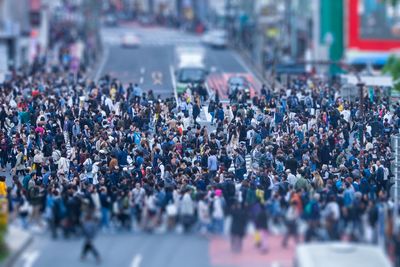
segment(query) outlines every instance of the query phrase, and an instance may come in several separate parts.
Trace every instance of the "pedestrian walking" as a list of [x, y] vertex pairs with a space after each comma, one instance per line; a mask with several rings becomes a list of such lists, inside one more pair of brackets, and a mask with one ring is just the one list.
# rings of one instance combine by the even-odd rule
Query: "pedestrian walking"
[[236, 253], [240, 253], [242, 251], [243, 241], [244, 236], [245, 238], [247, 223], [248, 215], [246, 209], [243, 209], [239, 203], [235, 202], [232, 207], [231, 212], [232, 221], [231, 226], [230, 232], [231, 236], [231, 248], [232, 252]]
[[98, 223], [94, 217], [93, 213], [89, 211], [86, 214], [83, 221], [83, 225], [82, 229], [83, 231], [84, 241], [81, 253], [81, 260], [85, 260], [87, 256], [88, 253], [92, 253], [95, 258], [97, 263], [99, 264], [101, 262], [101, 258], [99, 253], [97, 249], [95, 248], [94, 244], [94, 240], [96, 236], [98, 228]]

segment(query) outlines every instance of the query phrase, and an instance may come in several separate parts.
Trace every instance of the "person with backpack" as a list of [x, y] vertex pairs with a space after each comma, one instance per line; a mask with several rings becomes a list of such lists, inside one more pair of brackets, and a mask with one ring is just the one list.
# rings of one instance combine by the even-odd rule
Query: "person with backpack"
[[296, 200], [292, 200], [289, 207], [286, 212], [285, 216], [286, 230], [282, 243], [282, 248], [287, 248], [288, 242], [290, 237], [294, 238], [296, 245], [299, 241], [298, 227], [298, 223], [299, 215], [297, 206], [298, 204]]
[[258, 239], [256, 243], [256, 246], [260, 251], [262, 254], [268, 253], [268, 244], [267, 239], [268, 239], [267, 235], [268, 227], [268, 218], [266, 206], [265, 206], [260, 199], [258, 200], [259, 206], [259, 210], [255, 218], [255, 225], [257, 232]]
[[58, 229], [61, 228], [61, 225], [66, 214], [66, 208], [62, 198], [61, 197], [59, 191], [55, 189], [51, 192], [50, 192], [47, 198], [46, 208], [50, 211], [49, 218], [49, 223], [52, 235], [52, 236], [55, 240], [58, 236]]
[[234, 158], [235, 176], [238, 181], [242, 181], [244, 179], [244, 175], [245, 175], [247, 171], [246, 168], [246, 162], [244, 158], [241, 154], [241, 153], [240, 149], [236, 148], [234, 151]]
[[85, 171], [87, 179], [90, 184], [93, 184], [93, 162], [91, 158], [89, 156], [84, 162], [83, 164]]
[[317, 193], [315, 193], [305, 207], [304, 212], [304, 219], [306, 220], [307, 224], [307, 228], [304, 239], [306, 243], [315, 240], [320, 240], [320, 235], [319, 237], [318, 231], [320, 224], [320, 203], [319, 205], [320, 195]]
[[219, 103], [216, 113], [216, 123], [218, 124], [219, 122], [223, 122], [225, 117], [224, 112], [223, 106], [222, 103]]
[[208, 112], [211, 116], [211, 125], [214, 125], [214, 121], [216, 110], [216, 103], [212, 100], [211, 100], [208, 107]]

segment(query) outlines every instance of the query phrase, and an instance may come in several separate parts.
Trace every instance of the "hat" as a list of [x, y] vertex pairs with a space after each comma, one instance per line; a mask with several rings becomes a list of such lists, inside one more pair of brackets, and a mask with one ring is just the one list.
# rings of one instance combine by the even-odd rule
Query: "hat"
[[215, 195], [219, 197], [222, 196], [222, 190], [220, 189], [216, 189], [215, 191]]

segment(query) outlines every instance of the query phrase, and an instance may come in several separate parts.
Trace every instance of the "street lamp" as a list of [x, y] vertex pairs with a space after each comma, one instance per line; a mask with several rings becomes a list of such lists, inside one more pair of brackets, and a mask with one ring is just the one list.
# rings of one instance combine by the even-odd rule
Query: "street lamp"
[[358, 127], [359, 127], [359, 136], [360, 144], [363, 145], [364, 139], [363, 141], [364, 125], [364, 88], [365, 84], [361, 81], [360, 77], [357, 74], [358, 81], [357, 86], [359, 90], [359, 95], [360, 101], [359, 105], [360, 119]]

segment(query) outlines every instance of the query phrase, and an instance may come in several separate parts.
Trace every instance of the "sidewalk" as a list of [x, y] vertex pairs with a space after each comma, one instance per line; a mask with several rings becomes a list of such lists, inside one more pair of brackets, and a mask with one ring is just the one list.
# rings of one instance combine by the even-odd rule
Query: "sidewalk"
[[33, 236], [30, 233], [19, 228], [14, 226], [9, 226], [7, 234], [5, 238], [6, 239], [6, 243], [8, 247], [9, 253], [8, 257], [6, 258], [4, 262], [0, 263], [0, 267], [12, 267], [15, 262], [21, 255], [23, 252], [33, 240]]

